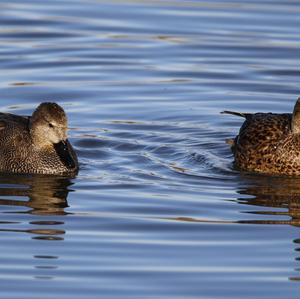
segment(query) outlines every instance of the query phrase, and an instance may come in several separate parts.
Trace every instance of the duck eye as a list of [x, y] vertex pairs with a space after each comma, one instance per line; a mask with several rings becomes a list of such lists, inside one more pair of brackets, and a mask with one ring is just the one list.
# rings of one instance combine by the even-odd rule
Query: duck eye
[[54, 127], [54, 125], [50, 123], [49, 122], [49, 127], [52, 128]]

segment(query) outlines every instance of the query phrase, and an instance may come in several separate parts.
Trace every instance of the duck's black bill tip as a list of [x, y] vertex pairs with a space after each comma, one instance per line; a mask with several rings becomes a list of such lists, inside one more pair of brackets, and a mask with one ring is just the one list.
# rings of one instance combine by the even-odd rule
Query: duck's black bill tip
[[70, 144], [68, 140], [64, 140], [54, 144], [54, 148], [62, 163], [69, 169], [76, 169], [77, 167], [77, 163], [75, 159], [73, 151]]

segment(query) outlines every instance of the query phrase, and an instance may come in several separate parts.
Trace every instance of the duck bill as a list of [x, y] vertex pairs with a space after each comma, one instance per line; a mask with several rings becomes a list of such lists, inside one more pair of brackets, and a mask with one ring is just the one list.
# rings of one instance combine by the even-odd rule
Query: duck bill
[[72, 169], [76, 167], [76, 163], [73, 150], [67, 138], [66, 140], [61, 140], [61, 141], [55, 144], [54, 143], [54, 148], [61, 161], [66, 167], [68, 169]]
[[64, 140], [63, 140], [59, 143], [61, 143], [61, 145], [66, 152], [68, 149], [68, 140], [66, 139]]

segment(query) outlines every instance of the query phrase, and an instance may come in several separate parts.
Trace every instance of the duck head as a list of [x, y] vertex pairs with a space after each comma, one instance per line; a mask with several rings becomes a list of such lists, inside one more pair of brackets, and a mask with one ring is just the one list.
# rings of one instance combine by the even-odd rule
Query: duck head
[[44, 102], [40, 104], [34, 112], [31, 117], [29, 127], [30, 127], [30, 131], [34, 145], [40, 148], [48, 147], [61, 142], [65, 143], [67, 140], [68, 124], [67, 117], [62, 107], [55, 103]]

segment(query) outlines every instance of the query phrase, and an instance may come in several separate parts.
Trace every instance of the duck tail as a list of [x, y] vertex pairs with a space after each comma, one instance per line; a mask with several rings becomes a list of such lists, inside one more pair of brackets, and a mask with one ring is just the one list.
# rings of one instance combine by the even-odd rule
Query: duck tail
[[237, 116], [241, 117], [246, 118], [251, 114], [247, 113], [244, 113], [232, 111], [230, 111], [224, 110], [226, 111], [222, 111], [221, 114], [228, 114]]

